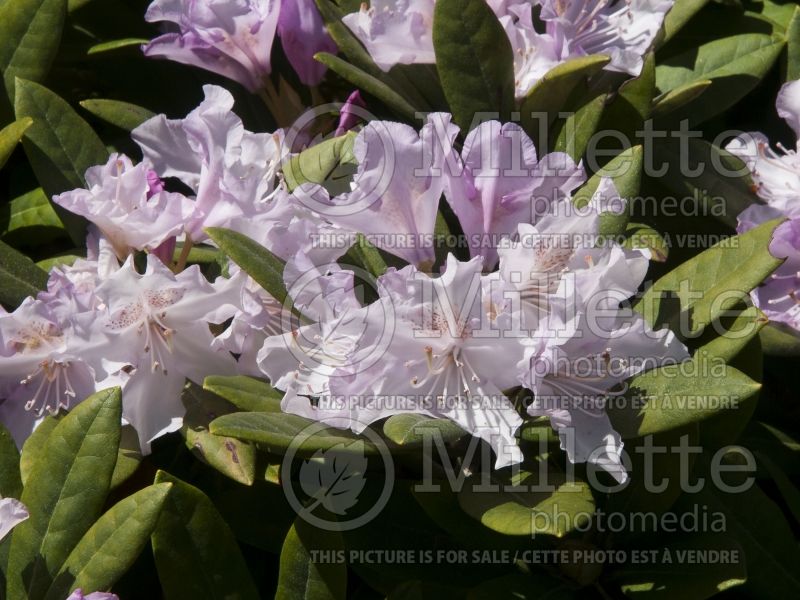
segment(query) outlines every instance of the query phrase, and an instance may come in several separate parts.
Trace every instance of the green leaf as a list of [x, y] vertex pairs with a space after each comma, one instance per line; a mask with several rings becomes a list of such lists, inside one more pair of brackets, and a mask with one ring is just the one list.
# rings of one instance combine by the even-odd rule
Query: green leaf
[[9, 208], [9, 219], [7, 224], [4, 228], [3, 234], [30, 227], [50, 227], [62, 229], [63, 225], [48, 199], [41, 188], [37, 188], [10, 201]]
[[243, 411], [250, 412], [281, 412], [280, 403], [283, 397], [283, 393], [265, 382], [251, 377], [243, 376], [209, 376], [204, 380], [203, 387], [226, 400]]
[[785, 39], [764, 34], [746, 33], [710, 41], [668, 58], [656, 67], [657, 87], [663, 94], [700, 81], [709, 80], [713, 83], [697, 98], [679, 110], [670, 112], [670, 118], [676, 122], [687, 117], [693, 126], [700, 123], [732, 106], [757, 85], [778, 58], [785, 44]]
[[[622, 152], [610, 161], [596, 173], [579, 189], [575, 192], [573, 200], [578, 207], [583, 207], [587, 205], [597, 191], [603, 177], [611, 178], [620, 197], [631, 201], [638, 196], [641, 179], [644, 152], [642, 146], [635, 146]], [[618, 215], [610, 213], [602, 214], [600, 230], [602, 234], [611, 235], [622, 234], [625, 230], [629, 216], [629, 211], [627, 210]]]
[[70, 254], [68, 253], [41, 260], [34, 263], [39, 267], [49, 273], [55, 266], [71, 266], [79, 259], [83, 258], [85, 257], [75, 254]]
[[659, 41], [657, 46], [662, 45], [674, 37], [677, 32], [701, 9], [710, 1], [708, 0], [676, 0], [674, 4], [667, 14], [664, 21], [663, 28], [664, 35]]
[[22, 483], [20, 473], [20, 455], [15, 442], [9, 431], [0, 422], [0, 497], [9, 497], [18, 498], [22, 488]]
[[49, 436], [62, 418], [62, 415], [54, 416], [48, 414], [25, 441], [23, 445], [20, 460], [20, 474], [23, 485], [26, 484], [36, 462], [42, 454], [46, 445], [46, 441]]
[[44, 600], [63, 600], [76, 588], [87, 590], [109, 590], [131, 567], [148, 541], [170, 492], [171, 484], [165, 483], [149, 486], [120, 501], [98, 519], [86, 533], [64, 563], [46, 595]]
[[684, 339], [695, 337], [707, 326], [720, 317], [724, 312], [733, 308], [782, 263], [782, 259], [776, 259], [769, 253], [768, 248], [774, 230], [781, 220], [773, 220], [743, 234], [725, 239], [675, 269], [661, 278], [643, 294], [634, 307], [656, 328], [666, 325]]
[[582, 158], [592, 137], [596, 131], [601, 120], [608, 95], [601, 93], [586, 101], [581, 101], [580, 105], [571, 110], [569, 103], [565, 107], [570, 113], [561, 127], [554, 128], [553, 150], [557, 152], [565, 152], [578, 163]]
[[0, 240], [0, 303], [15, 309], [27, 296], [35, 296], [40, 291], [45, 289], [48, 277], [47, 273], [35, 265], [31, 260]]
[[765, 455], [760, 453], [756, 453], [757, 462], [767, 470], [779, 491], [796, 524], [800, 524], [800, 491], [782, 469], [776, 465]]
[[746, 591], [751, 598], [794, 598], [800, 596], [800, 579], [796, 568], [800, 561], [800, 554], [789, 524], [778, 507], [755, 485], [744, 492], [725, 494], [715, 491], [715, 486], [706, 485], [700, 493], [695, 495], [684, 495], [675, 511], [679, 513], [688, 512], [702, 506], [702, 511], [708, 510], [711, 515], [718, 512], [724, 513], [726, 533], [735, 538], [744, 550], [747, 573]]
[[77, 405], [56, 426], [48, 437], [42, 453], [34, 465], [20, 499], [30, 512], [30, 518], [15, 529], [12, 538], [8, 566], [7, 599], [42, 598], [72, 550], [101, 513], [111, 483], [120, 439], [121, 397], [119, 387], [96, 393]]
[[[608, 579], [620, 588], [626, 597], [647, 599], [658, 598], [680, 598], [684, 600], [704, 600], [733, 587], [742, 585], [747, 580], [747, 571], [744, 560], [741, 560], [742, 548], [735, 540], [723, 535], [711, 533], [688, 534], [679, 540], [660, 545], [656, 549], [656, 556], [663, 557], [667, 553], [674, 563], [663, 564], [660, 560], [636, 562], [630, 561], [626, 565], [613, 570]], [[699, 556], [704, 552], [729, 552], [728, 556], [733, 556], [738, 552], [739, 561], [706, 562], [702, 561], [679, 561], [677, 557], [689, 552], [697, 552]]]
[[786, 32], [787, 46], [787, 63], [785, 80], [790, 81], [800, 79], [800, 7], [796, 7], [794, 14], [790, 22]]
[[352, 249], [362, 266], [373, 276], [377, 278], [383, 275], [386, 271], [388, 267], [385, 261], [378, 250], [373, 246], [363, 234], [358, 233], [356, 237], [356, 242]]
[[634, 140], [637, 136], [636, 132], [642, 130], [644, 122], [651, 117], [652, 101], [656, 94], [655, 79], [655, 58], [652, 51], [645, 58], [641, 74], [637, 77], [624, 82], [605, 109], [598, 130], [614, 130], [622, 134], [627, 140]]
[[[580, 480], [568, 481], [562, 472], [548, 471], [546, 481], [539, 481], [536, 473], [521, 471], [514, 475], [498, 472], [491, 474], [491, 483], [500, 486], [499, 492], [481, 488], [487, 483], [480, 481], [481, 477], [468, 478], [458, 496], [459, 503], [464, 511], [487, 527], [502, 534], [529, 537], [541, 534], [562, 537], [577, 527], [584, 526], [590, 521], [596, 507], [589, 486]], [[552, 518], [557, 514], [559, 519]]]
[[755, 200], [751, 175], [741, 160], [726, 151], [702, 139], [679, 140], [674, 138], [661, 141], [653, 146], [653, 164], [658, 168], [667, 167], [659, 181], [680, 198], [687, 196], [702, 204], [701, 214], [707, 214], [715, 217], [728, 226], [734, 229], [737, 225], [737, 216]]
[[696, 358], [690, 364], [669, 365], [648, 371], [628, 380], [628, 391], [625, 395], [624, 407], [612, 403], [608, 411], [614, 428], [625, 439], [670, 430], [705, 419], [726, 410], [735, 410], [738, 405], [758, 392], [761, 385], [733, 367]]
[[279, 302], [284, 303], [287, 298], [287, 292], [283, 280], [284, 262], [258, 243], [243, 234], [222, 228], [208, 228], [206, 232], [225, 254], [238, 265], [271, 295]]
[[658, 262], [665, 262], [669, 254], [669, 245], [659, 232], [647, 225], [639, 223], [628, 223], [625, 233], [626, 239], [623, 245], [627, 248], [634, 249], [646, 249], [650, 251], [651, 255], [651, 260]]
[[652, 113], [654, 117], [659, 117], [669, 113], [687, 104], [699, 96], [709, 88], [713, 82], [708, 79], [702, 79], [687, 83], [663, 94], [654, 99], [653, 104]]
[[117, 459], [112, 477], [111, 486], [111, 490], [115, 489], [131, 477], [138, 468], [142, 460], [142, 455], [137, 432], [131, 425], [124, 425], [121, 430], [121, 436]]
[[[507, 120], [514, 107], [514, 86], [513, 55], [509, 39], [496, 16], [484, 0], [437, 0], [434, 9], [433, 40], [437, 68], [445, 95], [455, 122], [465, 134], [482, 120], [500, 117], [501, 122]], [[480, 113], [490, 113], [481, 117]]]
[[90, 55], [99, 54], [123, 48], [128, 48], [132, 46], [140, 46], [149, 42], [149, 39], [139, 38], [126, 38], [122, 39], [114, 40], [97, 44], [89, 48], [86, 54]]
[[570, 59], [558, 65], [546, 73], [534, 86], [522, 101], [520, 110], [521, 116], [521, 123], [526, 132], [537, 142], [537, 148], [541, 148], [543, 140], [538, 139], [542, 121], [549, 127], [555, 122], [559, 113], [567, 110], [564, 102], [590, 78], [601, 71], [610, 60], [609, 56], [601, 55], [591, 55]]
[[0, 131], [0, 169], [5, 165], [8, 159], [26, 131], [33, 122], [32, 119], [26, 117], [18, 120], [8, 125]]
[[343, 162], [355, 162], [352, 152], [353, 144], [356, 136], [355, 132], [348, 132], [341, 136], [330, 139], [315, 145], [294, 156], [283, 165], [283, 172], [289, 191], [293, 191], [298, 186], [304, 183], [314, 183], [321, 184], [325, 182], [337, 166]]
[[132, 103], [107, 99], [88, 99], [80, 102], [81, 107], [97, 117], [126, 131], [131, 131], [155, 115], [155, 114], [147, 109]]
[[423, 444], [423, 440], [434, 435], [440, 435], [443, 442], [448, 443], [456, 441], [468, 434], [450, 419], [436, 419], [418, 414], [408, 413], [394, 415], [388, 418], [383, 426], [383, 434], [394, 443], [403, 447], [418, 447]]
[[252, 485], [255, 479], [256, 452], [254, 446], [234, 438], [219, 436], [209, 433], [208, 424], [218, 416], [233, 412], [234, 408], [231, 404], [216, 395], [190, 383], [184, 391], [182, 399], [186, 409], [181, 431], [185, 438], [186, 446], [199, 458], [226, 476], [244, 485]]
[[3, 75], [4, 89], [9, 102], [3, 101], [5, 107], [13, 105], [15, 97], [15, 79], [19, 78], [34, 81], [42, 81], [47, 74], [59, 48], [66, 11], [66, 0], [12, 0], [0, 4], [0, 39], [4, 41], [0, 46], [0, 71]]
[[[313, 421], [292, 414], [278, 413], [250, 412], [252, 413], [235, 413], [219, 417], [211, 423], [210, 430], [213, 434], [233, 437], [257, 443], [267, 451], [274, 454], [283, 454], [293, 444], [299, 457], [309, 457], [319, 450], [324, 451], [341, 444], [343, 447], [338, 451], [351, 451], [367, 454], [377, 454], [378, 448], [368, 440], [345, 430], [329, 427], [324, 427]], [[313, 425], [313, 433], [299, 443], [295, 440], [299, 435]]]
[[166, 598], [173, 600], [185, 599], [190, 600], [231, 598], [257, 600], [259, 596], [232, 532], [208, 497], [200, 490], [160, 470], [156, 478], [157, 483], [172, 483], [172, 488], [159, 518], [152, 536], [153, 552], [160, 581]]
[[778, 322], [770, 322], [761, 332], [761, 341], [764, 353], [773, 356], [784, 356], [788, 357], [800, 355], [800, 333], [789, 326]]
[[410, 104], [405, 98], [396, 92], [381, 80], [333, 55], [322, 52], [315, 55], [316, 59], [359, 89], [373, 96], [399, 115], [408, 120], [413, 122], [416, 118], [417, 109]]
[[315, 528], [298, 517], [289, 531], [284, 541], [280, 557], [280, 569], [275, 600], [337, 600], [346, 598], [347, 584], [347, 568], [345, 562], [329, 561], [314, 563], [314, 555], [323, 552], [333, 556], [346, 550], [341, 535], [335, 531], [326, 531]]
[[[48, 89], [31, 81], [19, 80], [17, 84], [15, 107], [17, 118], [30, 117], [35, 121], [25, 134], [23, 144], [27, 155], [38, 180], [48, 197], [86, 185], [83, 178], [87, 168], [107, 162], [108, 153], [103, 143], [92, 129], [65, 101]], [[56, 210], [67, 229], [74, 244], [79, 247], [84, 244], [85, 221], [73, 214], [56, 206]]]

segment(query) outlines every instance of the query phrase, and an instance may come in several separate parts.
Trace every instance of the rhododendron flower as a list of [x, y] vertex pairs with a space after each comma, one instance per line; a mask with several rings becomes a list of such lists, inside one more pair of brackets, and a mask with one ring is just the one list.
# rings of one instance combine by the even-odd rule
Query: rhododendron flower
[[600, 233], [600, 214], [608, 212], [618, 213], [625, 209], [626, 203], [619, 196], [610, 178], [603, 178], [595, 195], [586, 207], [578, 208], [568, 199], [560, 201], [534, 225], [520, 223], [516, 239], [507, 238], [499, 249], [501, 277], [512, 287], [520, 292], [521, 305], [528, 329], [534, 329], [541, 318], [548, 314], [551, 300], [556, 297], [573, 305], [591, 302], [594, 309], [613, 309], [623, 300], [632, 297], [645, 278], [649, 262], [647, 255], [639, 250], [628, 250], [605, 239]]
[[274, 191], [277, 172], [283, 157], [283, 136], [280, 131], [273, 134], [253, 133], [244, 129], [241, 119], [232, 112], [234, 101], [230, 93], [217, 86], [205, 85], [205, 100], [184, 119], [171, 120], [160, 114], [145, 122], [133, 131], [132, 135], [160, 177], [177, 177], [196, 193], [193, 212], [183, 227], [191, 240], [195, 242], [206, 239], [203, 228], [227, 226], [231, 219], [241, 216], [251, 216], [259, 211], [261, 202]]
[[4, 498], [0, 497], [0, 543], [7, 536], [14, 527], [28, 518], [29, 514], [25, 506], [17, 500], [12, 498]]
[[591, 318], [585, 313], [577, 313], [567, 323], [563, 311], [551, 311], [546, 318], [546, 322], [534, 336], [524, 339], [525, 355], [520, 365], [520, 382], [535, 393], [533, 403], [527, 408], [531, 416], [548, 416], [553, 427], [559, 434], [562, 449], [566, 450], [571, 463], [591, 462], [610, 472], [621, 484], [627, 480], [627, 474], [621, 462], [622, 440], [611, 424], [605, 408], [605, 399], [627, 391], [620, 385], [627, 379], [642, 372], [667, 364], [676, 364], [689, 358], [686, 348], [669, 330], [653, 331], [639, 314], [629, 311], [620, 312], [615, 318], [599, 320]]
[[565, 197], [585, 180], [584, 169], [564, 153], [551, 153], [538, 160], [534, 144], [519, 125], [511, 123], [501, 124], [495, 120], [480, 124], [468, 134], [462, 150], [463, 173], [450, 179], [445, 195], [458, 219], [469, 242], [472, 255], [485, 257], [484, 267], [491, 269], [497, 264], [497, 246], [502, 236], [513, 234], [519, 223], [535, 223], [537, 215], [546, 214], [552, 204]]
[[435, 60], [432, 35], [434, 4], [434, 0], [374, 0], [368, 5], [362, 4], [359, 12], [345, 15], [343, 21], [365, 46], [376, 64], [384, 71], [389, 71], [391, 67], [397, 64], [433, 64]]
[[260, 89], [271, 72], [271, 51], [276, 32], [281, 38], [283, 49], [302, 82], [307, 85], [318, 85], [326, 69], [312, 58], [320, 51], [336, 52], [336, 47], [328, 35], [313, 0], [205, 0], [201, 2], [193, 0], [155, 0], [149, 7], [145, 15], [147, 22], [173, 22], [177, 30], [157, 37], [143, 47], [144, 55], [164, 57], [174, 61], [199, 67], [232, 79], [254, 92]]
[[329, 199], [322, 187], [316, 186], [310, 191], [305, 188], [295, 192], [303, 203], [310, 206], [324, 218], [346, 230], [362, 232], [375, 246], [400, 257], [414, 265], [429, 269], [435, 260], [433, 238], [439, 201], [447, 183], [448, 173], [456, 161], [452, 146], [459, 129], [451, 123], [451, 115], [444, 113], [431, 113], [419, 133], [407, 125], [384, 121], [373, 121], [366, 125], [356, 138], [353, 149], [358, 165], [351, 191]]
[[[800, 160], [797, 151], [778, 145], [778, 152], [770, 148], [769, 141], [762, 133], [746, 133], [733, 140], [726, 148], [730, 153], [740, 157], [751, 171], [757, 194], [767, 204], [754, 204], [745, 209], [738, 217], [738, 232], [743, 233], [767, 221], [781, 217], [789, 217], [791, 221], [779, 225], [776, 229], [769, 247], [770, 253], [779, 258], [786, 258], [782, 265], [761, 285], [750, 293], [756, 306], [764, 312], [770, 320], [782, 323], [800, 331], [800, 304], [798, 297], [800, 282]], [[800, 80], [784, 84], [776, 101], [778, 113], [793, 129], [800, 139]]]
[[110, 355], [105, 348], [109, 340], [94, 324], [94, 316], [91, 312], [72, 315], [68, 320], [58, 319], [43, 301], [27, 298], [14, 312], [0, 315], [0, 397], [4, 398], [0, 408], [0, 418], [20, 445], [46, 414], [56, 414], [62, 409], [68, 409], [101, 388], [96, 382], [96, 373], [103, 373], [102, 362]]
[[227, 352], [212, 349], [213, 336], [208, 323], [220, 323], [231, 317], [240, 304], [243, 277], [239, 276], [210, 283], [205, 279], [196, 264], [176, 275], [153, 256], [148, 256], [146, 272], [142, 275], [136, 272], [131, 259], [101, 284], [96, 292], [107, 308], [108, 314], [102, 321], [103, 328], [127, 354], [127, 362], [135, 369], [125, 384], [123, 392], [123, 418], [138, 431], [141, 448], [146, 451], [154, 438], [180, 428], [185, 410], [180, 398], [186, 377], [199, 384], [210, 374], [229, 375], [236, 373], [235, 361]]
[[[284, 275], [285, 284], [295, 307], [310, 324], [292, 327], [285, 311], [282, 316], [282, 335], [267, 337], [258, 356], [258, 365], [274, 386], [285, 391], [281, 406], [284, 411], [316, 419], [315, 408], [310, 405], [308, 398], [328, 395], [330, 390], [330, 377], [341, 367], [354, 364], [373, 363], [381, 358], [373, 341], [387, 334], [385, 324], [390, 315], [385, 312], [386, 307], [378, 304], [362, 307], [355, 293], [354, 273], [340, 268], [336, 263], [320, 266], [313, 265], [308, 257], [301, 255], [295, 262], [287, 266]], [[375, 329], [374, 335], [367, 335], [370, 327]]]
[[[518, 385], [516, 363], [523, 358], [523, 349], [517, 335], [510, 335], [514, 323], [508, 304], [496, 304], [489, 292], [488, 279], [481, 277], [482, 261], [479, 257], [463, 264], [450, 255], [442, 277], [432, 278], [411, 266], [398, 271], [392, 269], [379, 279], [379, 302], [373, 303], [383, 308], [366, 315], [366, 325], [359, 341], [361, 347], [372, 345], [379, 360], [368, 366], [362, 361], [348, 361], [329, 374], [329, 392], [312, 405], [305, 399], [305, 415], [336, 427], [347, 427], [359, 432], [375, 421], [397, 413], [417, 413], [452, 419], [467, 431], [491, 444], [496, 453], [497, 468], [523, 460], [514, 435], [523, 420], [502, 390]], [[389, 329], [389, 344], [380, 341]], [[385, 314], [393, 314], [390, 325], [385, 322]]]
[[118, 257], [123, 260], [134, 250], [154, 250], [167, 240], [183, 231], [184, 223], [193, 211], [193, 202], [180, 194], [165, 192], [157, 177], [153, 179], [151, 165], [146, 160], [135, 166], [127, 156], [115, 153], [110, 156], [106, 164], [89, 168], [85, 173], [88, 189], [77, 189], [55, 196], [53, 201], [70, 211], [84, 217], [94, 224], [111, 243]]

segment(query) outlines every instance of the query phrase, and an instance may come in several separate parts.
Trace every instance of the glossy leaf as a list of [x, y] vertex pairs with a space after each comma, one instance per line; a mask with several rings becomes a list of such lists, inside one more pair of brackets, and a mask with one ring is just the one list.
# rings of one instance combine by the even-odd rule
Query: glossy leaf
[[259, 596], [232, 532], [208, 497], [200, 490], [160, 470], [155, 482], [172, 484], [172, 489], [167, 499], [152, 536], [154, 558], [165, 597], [171, 600], [190, 600], [232, 598], [257, 600]]
[[[278, 413], [251, 412], [249, 413], [235, 413], [219, 417], [211, 423], [210, 430], [213, 434], [233, 437], [257, 443], [267, 451], [274, 454], [282, 454], [291, 446], [296, 449], [298, 456], [311, 456], [318, 450], [327, 450], [338, 445], [343, 445], [341, 452], [350, 449], [354, 452], [373, 454], [377, 453], [377, 448], [368, 440], [345, 430], [322, 426], [313, 421], [292, 414]], [[301, 443], [294, 440], [302, 434], [305, 436]]]
[[764, 34], [745, 33], [725, 38], [713, 40], [674, 56], [670, 57], [656, 67], [657, 87], [663, 94], [700, 81], [709, 80], [713, 83], [697, 98], [683, 107], [670, 113], [670, 118], [676, 121], [687, 117], [691, 124], [698, 124], [732, 106], [758, 84], [777, 59], [785, 45], [785, 39]]
[[468, 434], [450, 419], [436, 419], [417, 414], [408, 413], [394, 415], [388, 418], [383, 425], [383, 432], [386, 437], [395, 444], [402, 447], [420, 447], [425, 439], [433, 439], [433, 436], [441, 436], [441, 440], [446, 443], [454, 442]]
[[280, 302], [284, 302], [288, 296], [283, 280], [284, 262], [268, 250], [250, 238], [240, 233], [230, 230], [219, 228], [208, 228], [206, 232], [225, 254], [238, 265], [264, 289]]
[[9, 497], [18, 498], [22, 488], [19, 463], [20, 459], [20, 455], [15, 442], [9, 431], [0, 422], [0, 497]]
[[3, 230], [3, 235], [29, 227], [44, 227], [63, 228], [61, 221], [41, 188], [37, 188], [10, 201], [8, 211], [8, 221]]
[[121, 397], [119, 387], [96, 393], [77, 405], [56, 426], [47, 438], [42, 454], [34, 464], [20, 499], [30, 512], [30, 518], [14, 530], [10, 549], [7, 585], [7, 599], [42, 598], [72, 550], [101, 513], [110, 486], [120, 439]]
[[86, 110], [95, 116], [126, 131], [131, 131], [156, 114], [140, 106], [130, 103], [116, 100], [104, 99], [88, 99], [80, 102], [80, 105]]
[[345, 547], [341, 536], [338, 532], [317, 529], [298, 518], [287, 534], [280, 554], [280, 567], [277, 590], [275, 596], [276, 600], [339, 600], [346, 597], [347, 583], [347, 568], [345, 564], [334, 561], [314, 562], [315, 553], [325, 552], [332, 556], [336, 553], [344, 553]]
[[663, 26], [663, 35], [659, 40], [658, 45], [665, 43], [674, 37], [687, 22], [709, 2], [709, 0], [676, 0], [670, 11], [666, 15]]
[[124, 48], [129, 48], [133, 46], [140, 46], [149, 42], [149, 39], [139, 38], [126, 38], [122, 39], [114, 40], [96, 44], [89, 48], [87, 52], [88, 55], [94, 55]]
[[47, 273], [35, 265], [31, 260], [0, 240], [0, 303], [14, 309], [28, 296], [34, 296], [41, 290], [45, 289], [47, 281]]
[[266, 382], [247, 376], [210, 376], [205, 379], [203, 387], [228, 401], [243, 411], [252, 412], [280, 412], [280, 402], [283, 397], [283, 392], [274, 388]]
[[307, 149], [290, 159], [284, 164], [282, 169], [289, 191], [304, 183], [315, 183], [320, 184], [324, 183], [338, 165], [344, 162], [355, 162], [352, 152], [353, 144], [356, 134], [351, 131], [343, 135], [332, 139], [326, 140]]
[[[15, 107], [17, 118], [31, 117], [35, 123], [26, 131], [23, 143], [31, 165], [41, 186], [49, 197], [84, 185], [84, 173], [89, 167], [104, 163], [109, 155], [103, 143], [89, 125], [64, 100], [48, 89], [31, 81], [19, 80], [17, 85]], [[56, 206], [56, 211], [67, 229], [74, 244], [80, 247], [85, 243], [84, 234], [85, 220]]]
[[710, 363], [706, 360], [695, 359], [692, 364], [670, 365], [649, 371], [628, 380], [625, 407], [610, 405], [609, 414], [614, 428], [623, 438], [634, 437], [670, 430], [705, 419], [725, 410], [735, 410], [737, 406], [758, 392], [761, 385], [736, 369], [727, 365]]
[[4, 166], [24, 134], [33, 122], [31, 118], [26, 117], [9, 124], [0, 131], [0, 169]]
[[315, 55], [315, 59], [322, 63], [356, 87], [373, 96], [399, 115], [412, 122], [415, 120], [417, 109], [410, 104], [407, 100], [379, 79], [333, 55], [323, 52]]
[[145, 488], [121, 500], [98, 519], [86, 533], [68, 557], [45, 596], [45, 600], [64, 600], [73, 589], [96, 590], [110, 589], [133, 564], [149, 540], [172, 486], [168, 483], [159, 483]]
[[488, 118], [506, 120], [514, 106], [514, 86], [513, 55], [510, 42], [501, 24], [484, 0], [437, 0], [434, 9], [433, 38], [437, 69], [454, 121], [465, 134], [488, 116], [479, 113], [489, 113]]
[[10, 103], [2, 102], [6, 106], [13, 106], [15, 97], [15, 79], [20, 78], [35, 81], [42, 81], [47, 74], [59, 48], [66, 12], [66, 0], [14, 0], [0, 4], [0, 38], [3, 42], [0, 46], [0, 71], [3, 76], [4, 89]]
[[185, 439], [187, 447], [200, 459], [230, 478], [244, 485], [252, 485], [255, 479], [256, 452], [254, 446], [234, 438], [214, 435], [208, 431], [209, 423], [218, 416], [233, 412], [234, 407], [223, 399], [193, 384], [189, 384], [182, 397], [186, 410], [181, 431]]
[[[510, 476], [497, 474], [493, 475], [491, 483], [500, 486], [499, 492], [481, 488], [480, 476], [475, 476], [473, 481], [468, 480], [458, 495], [458, 501], [464, 511], [487, 527], [502, 534], [524, 536], [547, 535], [562, 537], [574, 528], [586, 525], [595, 509], [594, 500], [589, 486], [580, 480], [568, 481], [562, 472], [548, 471], [546, 481], [539, 481], [539, 474], [525, 471]], [[554, 519], [553, 514], [558, 514], [560, 518]]]
[[635, 309], [643, 314], [647, 320], [657, 328], [667, 325], [681, 337], [688, 338], [694, 337], [726, 311], [733, 308], [781, 264], [782, 260], [774, 258], [767, 250], [773, 231], [780, 221], [775, 219], [739, 236], [726, 239], [681, 265], [660, 279], [644, 293], [636, 304]]

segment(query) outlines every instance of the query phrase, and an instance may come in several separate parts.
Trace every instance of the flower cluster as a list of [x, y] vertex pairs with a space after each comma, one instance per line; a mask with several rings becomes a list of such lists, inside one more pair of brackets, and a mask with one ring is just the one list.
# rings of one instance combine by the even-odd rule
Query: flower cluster
[[[538, 156], [533, 142], [519, 126], [488, 121], [471, 130], [457, 152], [458, 130], [447, 113], [430, 113], [420, 131], [399, 123], [372, 120], [356, 136], [352, 152], [358, 164], [349, 190], [333, 196], [321, 185], [303, 184], [290, 193], [278, 172], [287, 155], [281, 135], [247, 132], [232, 110], [233, 98], [221, 88], [206, 86], [206, 99], [184, 119], [151, 118], [132, 133], [145, 158], [138, 164], [119, 154], [86, 173], [87, 188], [60, 194], [54, 201], [91, 221], [87, 259], [53, 269], [47, 291], [0, 318], [1, 380], [6, 390], [0, 412], [20, 443], [46, 413], [55, 413], [110, 385], [123, 386], [123, 419], [137, 430], [144, 451], [155, 438], [179, 428], [185, 411], [180, 396], [187, 379], [200, 384], [207, 375], [260, 374], [284, 391], [283, 410], [357, 432], [388, 415], [409, 412], [449, 418], [493, 447], [498, 468], [523, 460], [515, 436], [525, 415], [550, 417], [571, 460], [596, 462], [622, 481], [621, 442], [603, 407], [604, 397], [620, 393], [624, 380], [648, 368], [687, 358], [687, 351], [669, 330], [655, 332], [625, 304], [641, 285], [649, 265], [647, 252], [625, 249], [600, 235], [601, 214], [626, 208], [610, 179], [603, 179], [587, 205], [576, 205], [571, 193], [587, 179], [582, 166], [561, 152]], [[193, 245], [212, 243], [205, 232], [208, 227], [225, 227], [252, 238], [285, 262], [284, 280], [291, 306], [280, 303], [232, 263], [225, 266], [229, 276], [209, 281], [197, 264], [187, 267]], [[374, 279], [341, 259], [359, 233], [373, 242], [394, 265]], [[437, 213], [443, 196], [467, 239], [468, 257], [448, 253], [436, 244]], [[535, 392], [532, 405], [520, 407], [511, 391], [522, 386]], [[183, 192], [169, 192], [164, 180], [179, 179]]]
[[[795, 150], [788, 149], [779, 144], [777, 152], [770, 147], [769, 140], [762, 133], [746, 133], [733, 140], [726, 149], [743, 160], [752, 174], [756, 193], [766, 204], [752, 204], [738, 216], [737, 232], [742, 233], [774, 218], [787, 217], [787, 221], [777, 227], [769, 250], [775, 257], [787, 259], [764, 283], [751, 293], [753, 301], [767, 316], [770, 320], [800, 331], [800, 299], [797, 294], [800, 289], [800, 205], [797, 201], [800, 196], [800, 158]], [[800, 80], [784, 84], [776, 101], [778, 113], [788, 124], [800, 141]]]
[[[641, 73], [645, 54], [652, 45], [674, 0], [489, 0], [489, 4], [499, 19], [508, 36], [514, 55], [516, 95], [523, 98], [546, 72], [568, 59], [588, 55], [607, 55], [610, 60], [606, 70], [637, 76]], [[376, 64], [385, 71], [398, 64], [434, 64], [435, 60], [432, 32], [435, 0], [381, 0], [362, 5], [360, 11], [346, 16], [344, 22], [366, 47]]]

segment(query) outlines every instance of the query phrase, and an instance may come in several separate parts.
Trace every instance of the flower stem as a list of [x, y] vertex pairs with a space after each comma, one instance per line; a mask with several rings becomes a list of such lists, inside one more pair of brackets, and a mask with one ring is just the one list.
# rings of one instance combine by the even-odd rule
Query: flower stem
[[177, 274], [185, 269], [189, 254], [193, 246], [192, 240], [187, 236], [184, 242], [177, 262], [174, 269]]

